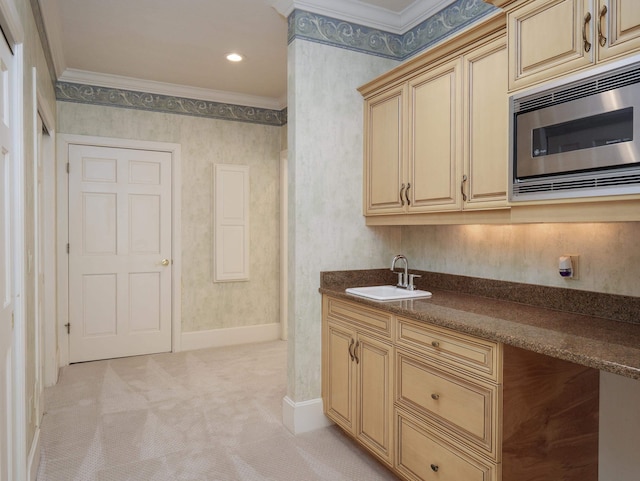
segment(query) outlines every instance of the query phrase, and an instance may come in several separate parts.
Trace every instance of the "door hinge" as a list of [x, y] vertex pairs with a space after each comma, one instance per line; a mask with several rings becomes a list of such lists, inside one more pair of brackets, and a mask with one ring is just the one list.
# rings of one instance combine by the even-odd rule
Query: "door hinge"
[[67, 242], [66, 249], [67, 254], [71, 253], [70, 252], [70, 244], [68, 243]]
[[66, 165], [66, 172], [69, 173], [70, 173], [70, 165], [69, 161]]
[[14, 326], [14, 321], [15, 323], [14, 317], [14, 313], [12, 310], [11, 315], [11, 328], [13, 332]]
[[67, 334], [70, 334], [70, 323], [67, 323], [63, 326], [66, 327], [67, 330]]

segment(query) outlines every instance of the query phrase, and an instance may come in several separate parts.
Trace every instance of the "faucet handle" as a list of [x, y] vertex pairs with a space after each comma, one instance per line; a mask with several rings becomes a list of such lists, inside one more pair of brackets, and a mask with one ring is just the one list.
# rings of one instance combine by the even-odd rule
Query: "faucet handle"
[[402, 288], [406, 287], [406, 281], [404, 278], [404, 273], [402, 272], [397, 272], [395, 273], [399, 276], [398, 277], [397, 287], [402, 287]]
[[415, 278], [419, 278], [423, 276], [416, 274], [408, 274], [407, 287], [408, 290], [415, 290], [414, 281]]

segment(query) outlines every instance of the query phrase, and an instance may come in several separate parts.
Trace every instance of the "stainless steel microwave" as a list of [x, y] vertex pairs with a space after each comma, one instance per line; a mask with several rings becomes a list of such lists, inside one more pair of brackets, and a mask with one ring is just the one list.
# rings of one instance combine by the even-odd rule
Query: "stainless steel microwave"
[[532, 200], [631, 194], [640, 193], [640, 58], [592, 70], [586, 74], [510, 96], [510, 180], [509, 197], [512, 202]]

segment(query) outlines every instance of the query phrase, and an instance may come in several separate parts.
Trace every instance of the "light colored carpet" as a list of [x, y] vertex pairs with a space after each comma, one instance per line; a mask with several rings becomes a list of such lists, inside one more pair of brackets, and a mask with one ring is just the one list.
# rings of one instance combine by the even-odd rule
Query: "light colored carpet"
[[77, 364], [63, 368], [58, 384], [46, 390], [46, 412], [42, 425], [42, 450], [38, 481], [123, 481], [127, 480], [162, 481], [272, 481], [358, 481], [397, 480], [394, 475], [353, 443], [344, 433], [334, 426], [294, 437], [281, 423], [282, 399], [286, 393], [286, 341], [275, 342], [170, 354], [159, 354]]

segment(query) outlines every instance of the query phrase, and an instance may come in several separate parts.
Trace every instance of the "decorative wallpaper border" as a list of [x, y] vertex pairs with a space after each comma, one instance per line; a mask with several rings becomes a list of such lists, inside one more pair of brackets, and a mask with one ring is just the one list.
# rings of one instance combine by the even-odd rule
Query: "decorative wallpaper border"
[[279, 111], [254, 107], [245, 106], [156, 94], [119, 89], [64, 82], [56, 82], [55, 88], [57, 101], [62, 101], [124, 108], [201, 117], [205, 118], [244, 122], [276, 126], [284, 126], [287, 122], [287, 108]]
[[402, 35], [391, 33], [301, 10], [294, 10], [288, 19], [288, 39], [289, 43], [298, 38], [310, 41], [393, 59], [404, 60], [427, 48], [442, 39], [458, 31], [482, 17], [496, 10], [497, 8], [481, 0], [457, 0]]

